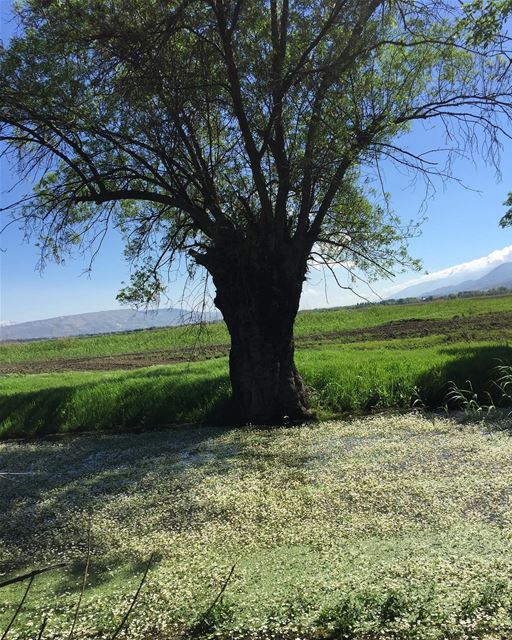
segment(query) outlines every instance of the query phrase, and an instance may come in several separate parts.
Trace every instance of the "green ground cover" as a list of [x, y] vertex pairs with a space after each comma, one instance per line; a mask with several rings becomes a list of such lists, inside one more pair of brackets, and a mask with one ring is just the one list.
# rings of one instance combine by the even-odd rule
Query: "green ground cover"
[[[35, 638], [44, 616], [48, 616], [47, 637], [67, 638], [83, 574], [89, 525], [92, 535], [90, 570], [74, 638], [108, 637], [126, 611], [151, 551], [156, 558], [129, 620], [129, 639], [172, 639], [191, 628], [212, 601], [235, 561], [235, 572], [222, 599], [198, 631], [200, 637], [242, 639], [352, 638], [363, 640], [510, 639], [512, 632], [512, 440], [508, 433], [439, 417], [383, 416], [276, 430], [192, 428], [153, 433], [0, 444], [0, 470], [29, 474], [0, 479], [0, 572], [10, 575], [61, 560], [69, 568], [38, 577], [9, 638]], [[23, 584], [1, 590], [0, 630], [4, 629], [22, 595]]]
[[444, 299], [412, 304], [374, 305], [352, 308], [327, 309], [304, 312], [298, 315], [296, 323], [296, 335], [302, 335], [335, 331], [367, 328], [395, 321], [413, 319], [447, 319], [455, 317], [469, 317], [481, 314], [507, 312], [512, 311], [512, 295], [505, 296], [456, 299]]
[[0, 438], [29, 436], [85, 430], [111, 430], [131, 428], [153, 428], [174, 423], [199, 422], [213, 415], [229, 395], [229, 387], [226, 358], [202, 363], [148, 368], [125, 372], [76, 372], [30, 375], [8, 375], [0, 378], [0, 416], [4, 417], [0, 424]]
[[[203, 362], [146, 368], [132, 371], [98, 372], [76, 372], [29, 375], [8, 375], [0, 378], [0, 438], [40, 435], [46, 433], [137, 428], [147, 429], [184, 422], [214, 422], [221, 416], [229, 395], [228, 367], [226, 357]], [[447, 381], [452, 380], [463, 386], [468, 378], [480, 393], [489, 388], [492, 370], [499, 361], [512, 361], [512, 346], [490, 342], [459, 343], [451, 344], [425, 338], [413, 340], [343, 344], [300, 351], [297, 355], [297, 363], [309, 387], [313, 406], [324, 416], [345, 412], [359, 412], [372, 409], [408, 408], [416, 401], [435, 408], [443, 406], [447, 390]]]
[[[92, 337], [71, 338], [0, 344], [0, 363], [55, 360], [70, 358], [108, 356], [120, 354], [165, 350], [187, 347], [195, 347], [199, 349], [210, 344], [222, 344], [228, 342], [228, 335], [224, 323], [215, 323], [204, 326], [199, 332], [198, 327], [180, 327]], [[488, 313], [512, 312], [512, 296], [500, 296], [469, 299], [442, 300], [424, 303], [401, 305], [376, 305], [353, 309], [320, 310], [303, 312], [298, 315], [296, 323], [296, 336], [309, 336], [339, 331], [367, 328], [394, 321], [414, 318], [419, 319], [447, 319], [456, 316], [465, 317]]]
[[[360, 308], [305, 312], [297, 318], [297, 334], [305, 338], [297, 342], [297, 363], [309, 387], [312, 404], [320, 417], [378, 409], [407, 408], [414, 404], [436, 409], [444, 405], [450, 380], [463, 387], [470, 380], [481, 401], [486, 400], [485, 391], [497, 392], [491, 382], [493, 368], [500, 362], [512, 363], [512, 335], [507, 322], [489, 323], [482, 315], [512, 312], [512, 296], [438, 301], [408, 305], [378, 305]], [[49, 433], [97, 430], [152, 429], [174, 424], [195, 422], [214, 424], [224, 417], [229, 391], [227, 358], [217, 357], [206, 360], [148, 367], [123, 371], [121, 361], [113, 371], [74, 371], [33, 374], [11, 374], [0, 376], [0, 438], [31, 436]], [[51, 362], [79, 357], [98, 357], [184, 347], [219, 343], [227, 339], [223, 324], [212, 324], [199, 333], [193, 328], [177, 328], [104, 336], [0, 345], [0, 359], [5, 363]], [[464, 323], [453, 323], [435, 333], [417, 337], [397, 338], [390, 322], [415, 319], [446, 319], [467, 318]], [[387, 326], [387, 330], [361, 342], [347, 342], [337, 331]], [[147, 357], [145, 363], [152, 362], [154, 357]]]

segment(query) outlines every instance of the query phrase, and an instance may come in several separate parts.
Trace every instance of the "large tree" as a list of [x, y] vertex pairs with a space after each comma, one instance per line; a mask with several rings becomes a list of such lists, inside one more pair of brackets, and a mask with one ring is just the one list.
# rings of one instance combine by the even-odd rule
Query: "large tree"
[[29, 232], [36, 233], [44, 258], [78, 246], [95, 248], [111, 225], [121, 227], [127, 240], [126, 256], [134, 262], [133, 283], [120, 296], [126, 301], [145, 303], [162, 292], [162, 272], [181, 254], [210, 274], [215, 290], [215, 303], [222, 313], [231, 336], [230, 369], [234, 406], [242, 420], [260, 422], [309, 416], [307, 392], [294, 364], [293, 327], [308, 266], [315, 259], [379, 275], [408, 260], [404, 245], [408, 232], [372, 195], [362, 180], [365, 169], [386, 157], [424, 175], [444, 172], [426, 155], [408, 150], [400, 141], [415, 121], [437, 121], [446, 138], [446, 158], [453, 152], [471, 153], [478, 146], [492, 160], [510, 118], [512, 91], [506, 37], [498, 28], [485, 43], [474, 37], [469, 11], [456, 0], [22, 0], [16, 7], [20, 31], [0, 52], [0, 139], [22, 173], [38, 177], [33, 193], [13, 206]]

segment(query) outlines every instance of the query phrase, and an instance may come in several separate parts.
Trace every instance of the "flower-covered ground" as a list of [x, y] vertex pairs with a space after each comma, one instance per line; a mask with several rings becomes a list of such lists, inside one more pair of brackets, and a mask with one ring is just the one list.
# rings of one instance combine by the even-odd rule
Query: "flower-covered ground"
[[[225, 429], [201, 428], [0, 445], [0, 579], [63, 560], [69, 566], [37, 577], [8, 638], [35, 638], [45, 616], [49, 617], [44, 638], [68, 637], [80, 589], [91, 529], [90, 568], [74, 638], [109, 637], [127, 610], [151, 552], [154, 560], [122, 635], [131, 638], [173, 638], [182, 634], [226, 638], [512, 638], [512, 440], [507, 430], [418, 415], [383, 415], [375, 417], [281, 429]], [[0, 637], [23, 594], [25, 584], [0, 589]], [[234, 564], [234, 573], [217, 605], [203, 618]]]

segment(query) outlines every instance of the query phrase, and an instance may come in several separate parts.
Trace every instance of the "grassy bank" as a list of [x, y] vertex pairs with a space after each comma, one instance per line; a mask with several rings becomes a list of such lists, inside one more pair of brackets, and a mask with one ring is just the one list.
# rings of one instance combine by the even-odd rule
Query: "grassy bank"
[[[506, 432], [493, 432], [443, 419], [382, 416], [351, 421], [277, 430], [192, 429], [150, 434], [75, 438], [67, 441], [0, 445], [0, 469], [29, 474], [4, 481], [0, 495], [0, 571], [10, 575], [59, 560], [68, 563], [67, 569], [37, 577], [10, 638], [34, 637], [44, 617], [48, 616], [47, 637], [67, 638], [84, 569], [89, 522], [92, 536], [90, 569], [75, 638], [110, 635], [128, 608], [150, 552], [156, 558], [131, 616], [128, 629], [130, 639], [176, 638], [206, 611], [235, 561], [235, 571], [222, 600], [201, 627], [200, 638], [335, 638], [411, 640], [510, 638], [512, 633], [512, 441]], [[0, 630], [4, 629], [25, 588], [16, 584], [1, 591]]]
[[[0, 438], [40, 435], [46, 433], [135, 428], [152, 429], [175, 423], [215, 421], [221, 414], [229, 395], [228, 367], [226, 357], [204, 362], [149, 368], [125, 372], [77, 372], [31, 375], [12, 375], [0, 377]], [[448, 381], [452, 380], [463, 386], [468, 378], [479, 392], [488, 389], [492, 370], [500, 360], [512, 362], [512, 347], [485, 342], [447, 344], [433, 337], [414, 340], [360, 343], [299, 351], [296, 362], [309, 388], [313, 406], [323, 415], [387, 408], [408, 408], [415, 400], [434, 408], [444, 405]]]

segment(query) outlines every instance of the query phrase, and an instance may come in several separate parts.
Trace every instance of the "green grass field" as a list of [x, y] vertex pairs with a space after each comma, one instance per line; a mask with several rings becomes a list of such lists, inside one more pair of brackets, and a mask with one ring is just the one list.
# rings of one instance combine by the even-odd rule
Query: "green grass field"
[[[469, 379], [482, 399], [486, 391], [492, 391], [492, 370], [500, 362], [512, 362], [512, 331], [507, 314], [512, 313], [512, 296], [440, 301], [426, 303], [306, 312], [297, 318], [297, 363], [309, 388], [312, 404], [321, 418], [342, 414], [392, 408], [408, 409], [415, 403], [434, 409], [444, 406], [450, 380], [463, 387]], [[220, 353], [215, 357], [198, 355], [199, 361], [160, 366], [157, 357], [164, 350], [226, 342], [225, 326], [220, 323], [206, 326], [199, 334], [195, 327], [165, 329], [105, 336], [6, 344], [0, 346], [0, 357], [4, 365], [43, 368], [45, 372], [36, 374], [16, 373], [0, 376], [0, 438], [32, 436], [50, 433], [103, 430], [150, 429], [181, 423], [216, 423], [221, 420], [229, 395], [227, 358]], [[87, 371], [88, 362], [122, 353], [141, 354], [150, 364], [155, 353], [155, 366], [123, 370], [123, 361], [105, 371]], [[402, 336], [419, 322], [422, 330], [412, 338]], [[68, 363], [69, 371], [51, 371], [58, 363]], [[87, 358], [76, 367], [73, 371], [75, 358]]]
[[[74, 638], [109, 638], [127, 610], [151, 552], [155, 559], [122, 636], [134, 640], [190, 638], [182, 632], [195, 628], [195, 637], [228, 639], [395, 640], [508, 640], [512, 635], [512, 441], [508, 432], [439, 418], [383, 415], [377, 417], [280, 429], [187, 428], [156, 433], [113, 435], [0, 445], [0, 469], [29, 474], [0, 479], [0, 579], [55, 562], [65, 562], [68, 567], [37, 577], [9, 636], [12, 640], [34, 638], [47, 615], [46, 638], [67, 638], [78, 599], [87, 553], [87, 536], [91, 528], [90, 567]], [[0, 590], [0, 634], [5, 629], [27, 585], [16, 585]], [[196, 625], [215, 598], [234, 563], [235, 569], [224, 595], [201, 625]], [[495, 425], [509, 428], [510, 420]]]
[[[228, 333], [223, 323], [213, 323], [202, 327], [194, 326], [152, 330], [121, 334], [112, 334], [105, 336], [71, 338], [0, 344], [0, 363], [58, 360], [65, 358], [96, 357], [100, 356], [163, 350], [184, 347], [195, 347], [199, 350], [206, 345], [228, 343]], [[296, 336], [316, 336], [334, 332], [368, 328], [399, 320], [418, 319], [447, 319], [455, 317], [468, 317], [489, 313], [512, 312], [512, 296], [502, 296], [497, 298], [484, 297], [480, 298], [447, 300], [405, 305], [377, 305], [359, 308], [311, 311], [303, 312], [298, 315], [295, 330]]]

